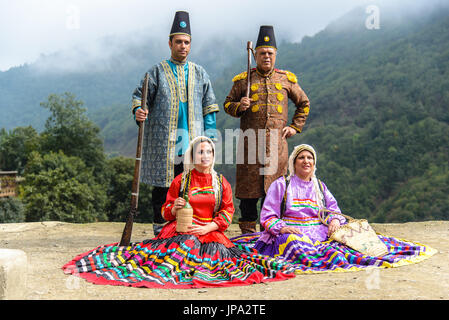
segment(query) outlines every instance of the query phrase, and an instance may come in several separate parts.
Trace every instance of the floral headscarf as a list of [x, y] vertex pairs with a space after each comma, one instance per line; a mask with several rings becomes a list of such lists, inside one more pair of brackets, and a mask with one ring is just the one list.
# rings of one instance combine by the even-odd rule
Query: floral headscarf
[[317, 167], [317, 156], [316, 152], [312, 146], [306, 144], [302, 144], [295, 147], [291, 154], [289, 158], [288, 165], [289, 177], [295, 175], [295, 168], [294, 164], [297, 156], [301, 152], [305, 150], [309, 151], [313, 155], [314, 161], [314, 171], [312, 175], [311, 180], [313, 182], [314, 192], [315, 190], [316, 199], [315, 199], [317, 203], [320, 207], [324, 207], [324, 203], [323, 196], [324, 196], [319, 187], [318, 180], [315, 175]]
[[215, 198], [215, 205], [214, 212], [218, 212], [220, 203], [218, 203], [219, 191], [219, 177], [217, 173], [214, 169], [215, 159], [215, 145], [211, 139], [205, 136], [198, 136], [191, 141], [185, 153], [184, 158], [184, 170], [182, 174], [181, 186], [184, 190], [186, 182], [186, 178], [189, 172], [195, 168], [194, 163], [192, 159], [194, 159], [193, 153], [194, 151], [194, 147], [202, 142], [209, 142], [212, 147], [213, 153], [214, 154], [212, 162], [210, 169], [210, 173], [212, 176], [212, 186], [214, 190]]

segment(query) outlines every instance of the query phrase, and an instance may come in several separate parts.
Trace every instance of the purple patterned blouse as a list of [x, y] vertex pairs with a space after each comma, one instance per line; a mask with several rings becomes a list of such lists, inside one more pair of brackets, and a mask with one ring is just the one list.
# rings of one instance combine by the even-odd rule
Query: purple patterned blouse
[[[319, 208], [312, 181], [304, 181], [294, 174], [291, 178], [287, 191], [285, 214], [281, 218], [281, 205], [285, 190], [286, 183], [284, 177], [280, 177], [271, 184], [268, 190], [260, 216], [261, 223], [265, 230], [258, 240], [268, 244], [273, 242], [275, 238], [279, 235], [282, 228], [288, 226], [292, 226], [298, 228], [302, 233], [306, 235], [313, 241], [323, 241], [327, 240], [328, 227], [321, 222], [318, 216]], [[336, 212], [341, 212], [339, 208], [336, 200], [327, 188], [323, 182], [324, 196], [327, 209]], [[328, 224], [332, 219], [338, 219], [342, 225], [346, 220], [343, 216], [339, 215], [326, 213], [325, 220]]]

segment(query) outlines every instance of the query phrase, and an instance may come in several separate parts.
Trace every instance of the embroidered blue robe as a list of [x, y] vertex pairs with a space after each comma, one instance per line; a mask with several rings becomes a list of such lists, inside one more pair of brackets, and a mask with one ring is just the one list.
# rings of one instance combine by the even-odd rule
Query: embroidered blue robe
[[[189, 141], [200, 135], [214, 136], [216, 125], [215, 113], [219, 111], [208, 74], [201, 66], [191, 62], [183, 64], [176, 63], [171, 60], [166, 60], [154, 66], [148, 71], [149, 77], [147, 100], [147, 105], [149, 113], [144, 132], [141, 174], [141, 182], [160, 187], [169, 187], [174, 177], [174, 167], [175, 155], [183, 154], [187, 148]], [[133, 111], [141, 105], [141, 98], [142, 80], [139, 87], [134, 90], [132, 105]]]

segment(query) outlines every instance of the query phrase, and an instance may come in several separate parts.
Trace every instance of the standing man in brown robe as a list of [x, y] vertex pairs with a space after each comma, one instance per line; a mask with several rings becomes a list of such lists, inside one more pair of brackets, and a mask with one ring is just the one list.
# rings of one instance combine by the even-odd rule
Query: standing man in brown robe
[[[242, 234], [256, 232], [256, 223], [258, 216], [257, 204], [262, 198], [262, 204], [269, 186], [275, 179], [287, 173], [288, 151], [287, 138], [301, 132], [307, 118], [310, 106], [308, 98], [299, 85], [295, 74], [288, 71], [275, 69], [275, 65], [277, 50], [273, 26], [261, 26], [255, 50], [256, 68], [251, 69], [249, 98], [247, 95], [247, 82], [248, 76], [246, 71], [233, 78], [233, 86], [224, 103], [225, 112], [234, 117], [240, 118], [240, 124], [241, 134], [239, 138], [239, 151], [237, 157], [236, 184], [236, 197], [241, 201], [239, 206], [241, 214], [239, 224]], [[296, 107], [291, 124], [287, 125], [288, 119], [288, 98], [292, 101]]]

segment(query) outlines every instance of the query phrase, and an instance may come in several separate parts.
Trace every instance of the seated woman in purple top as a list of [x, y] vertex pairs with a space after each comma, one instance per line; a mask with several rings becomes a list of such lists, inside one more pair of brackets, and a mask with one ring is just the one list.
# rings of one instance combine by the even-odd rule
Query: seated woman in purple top
[[[328, 235], [338, 228], [341, 224], [345, 223], [345, 218], [340, 215], [332, 214], [327, 216], [326, 220], [329, 224], [329, 228], [320, 221], [317, 214], [320, 207], [325, 207], [334, 212], [341, 212], [335, 199], [324, 184], [316, 178], [315, 174], [316, 156], [315, 150], [310, 146], [306, 145], [299, 145], [292, 154], [289, 159], [289, 185], [285, 194], [286, 179], [281, 177], [274, 181], [268, 190], [261, 213], [261, 224], [266, 231], [260, 236], [261, 246], [264, 243], [271, 243], [282, 234], [286, 235], [291, 234], [306, 235], [312, 240], [325, 241]], [[285, 195], [285, 207], [282, 202]]]
[[[368, 267], [393, 267], [409, 263], [415, 263], [433, 255], [436, 250], [420, 244], [381, 235], [377, 235], [387, 246], [389, 253], [381, 257], [374, 257], [365, 255], [335, 241], [328, 240], [328, 236], [342, 225], [346, 223], [346, 219], [342, 216], [336, 200], [324, 183], [317, 179], [316, 173], [317, 156], [315, 150], [309, 145], [303, 144], [296, 147], [289, 158], [288, 176], [279, 178], [272, 183], [267, 192], [261, 213], [260, 222], [265, 230], [261, 232], [239, 236], [230, 240], [242, 247], [252, 247], [262, 254], [285, 259], [294, 264], [297, 273], [306, 273], [340, 271], [356, 271]], [[323, 224], [318, 216], [321, 207], [333, 212], [326, 215], [324, 219], [327, 225]]]

